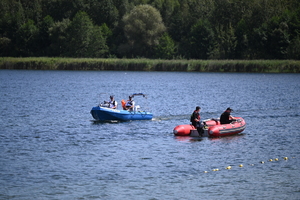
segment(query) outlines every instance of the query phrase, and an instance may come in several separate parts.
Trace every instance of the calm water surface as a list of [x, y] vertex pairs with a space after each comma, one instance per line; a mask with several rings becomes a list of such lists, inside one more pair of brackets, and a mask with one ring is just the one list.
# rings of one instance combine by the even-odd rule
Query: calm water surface
[[[0, 70], [1, 87], [0, 94], [1, 105], [0, 152], [0, 199], [150, 199], [289, 199], [300, 199], [300, 124], [300, 74], [268, 74], [156, 72], [68, 71], [28, 71]], [[234, 109], [233, 115], [243, 117], [247, 123], [247, 127], [241, 135], [213, 139], [207, 138], [175, 137], [172, 132], [176, 125], [189, 123], [189, 116], [197, 105], [202, 106], [201, 115], [202, 119], [217, 117], [229, 106]], [[114, 94], [118, 102], [137, 92], [148, 93], [148, 102], [136, 96], [135, 100], [143, 109], [147, 108], [155, 115], [152, 121], [139, 121], [104, 123], [94, 122], [89, 111], [101, 101], [108, 100], [109, 94]], [[278, 161], [268, 161], [277, 157]], [[224, 169], [231, 165], [231, 170]]]

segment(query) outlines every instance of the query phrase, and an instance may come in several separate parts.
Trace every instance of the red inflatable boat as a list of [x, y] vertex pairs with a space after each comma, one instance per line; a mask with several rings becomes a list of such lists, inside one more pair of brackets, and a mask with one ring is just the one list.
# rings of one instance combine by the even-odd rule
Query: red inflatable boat
[[[208, 119], [203, 121], [204, 125], [203, 130], [204, 128], [204, 134], [201, 136], [216, 137], [220, 137], [237, 134], [242, 132], [246, 127], [246, 123], [244, 119], [240, 117], [235, 117], [233, 122], [229, 124], [220, 124], [220, 123], [219, 119]], [[173, 131], [174, 135], [179, 136], [200, 136], [198, 132], [194, 126], [190, 124], [185, 124], [187, 125], [179, 125], [175, 127]]]

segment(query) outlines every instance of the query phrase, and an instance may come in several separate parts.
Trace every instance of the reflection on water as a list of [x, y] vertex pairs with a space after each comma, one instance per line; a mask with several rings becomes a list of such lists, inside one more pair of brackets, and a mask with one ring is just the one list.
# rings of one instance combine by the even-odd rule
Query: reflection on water
[[176, 141], [187, 143], [192, 142], [200, 142], [206, 139], [211, 141], [214, 142], [228, 143], [233, 142], [238, 142], [240, 138], [241, 137], [245, 136], [245, 133], [241, 133], [237, 134], [224, 137], [199, 137], [181, 136], [175, 136], [173, 137], [177, 140]]
[[191, 142], [199, 142], [203, 140], [203, 138], [199, 137], [182, 136], [174, 136], [175, 139], [180, 142], [190, 143]]

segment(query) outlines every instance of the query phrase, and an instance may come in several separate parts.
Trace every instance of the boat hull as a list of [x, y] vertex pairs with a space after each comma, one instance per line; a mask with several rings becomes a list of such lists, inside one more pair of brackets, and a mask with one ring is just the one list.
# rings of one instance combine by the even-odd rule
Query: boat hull
[[236, 117], [237, 121], [233, 122], [229, 124], [223, 124], [212, 126], [208, 128], [208, 133], [210, 137], [221, 137], [226, 136], [233, 135], [243, 132], [246, 127], [246, 123], [244, 119], [240, 117]]
[[[214, 119], [204, 120], [205, 124], [204, 129], [204, 136], [213, 137], [221, 137], [226, 136], [233, 135], [243, 132], [246, 127], [246, 123], [244, 119], [240, 117], [235, 117], [236, 121], [233, 122], [229, 124], [220, 124], [220, 122], [219, 121]], [[192, 125], [179, 125], [175, 127], [173, 131], [174, 135], [178, 136], [199, 136], [199, 134], [197, 135], [197, 133], [196, 128]]]
[[141, 111], [131, 111], [114, 109], [97, 106], [98, 107], [93, 107], [91, 111], [91, 114], [95, 120], [100, 121], [109, 121], [116, 120], [121, 121], [140, 120], [150, 120], [153, 118], [153, 114], [149, 112]]

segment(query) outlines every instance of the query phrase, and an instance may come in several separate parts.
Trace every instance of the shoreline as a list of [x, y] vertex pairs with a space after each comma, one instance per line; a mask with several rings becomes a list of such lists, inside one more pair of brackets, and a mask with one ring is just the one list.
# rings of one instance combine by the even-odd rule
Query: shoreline
[[0, 57], [0, 69], [32, 70], [78, 70], [109, 71], [156, 71], [201, 72], [232, 72], [263, 73], [300, 73], [300, 60], [171, 60], [149, 59], [128, 59], [106, 58], [62, 58], [58, 57], [54, 58], [50, 57], [28, 57], [24, 58], [8, 57]]

